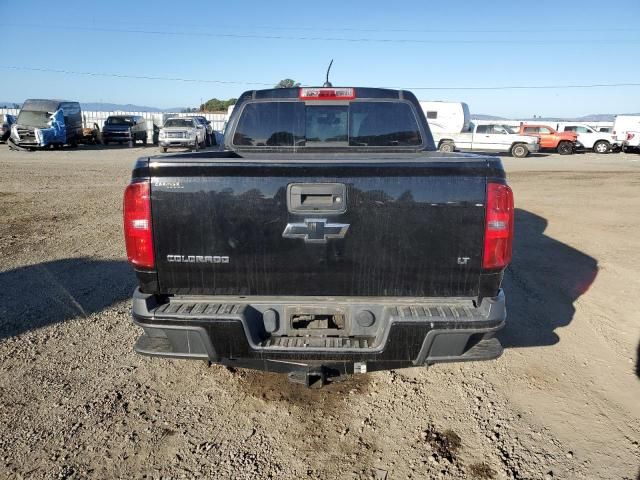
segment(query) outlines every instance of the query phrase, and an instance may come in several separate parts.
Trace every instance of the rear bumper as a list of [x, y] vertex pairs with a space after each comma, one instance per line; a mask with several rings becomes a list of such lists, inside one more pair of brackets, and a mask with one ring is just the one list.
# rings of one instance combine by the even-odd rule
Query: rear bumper
[[[142, 327], [144, 332], [135, 345], [135, 351], [143, 355], [204, 360], [232, 366], [285, 373], [320, 370], [335, 375], [426, 365], [442, 362], [489, 360], [499, 357], [504, 349], [494, 334], [505, 325], [506, 314], [504, 293], [483, 301], [480, 307], [475, 308], [469, 299], [427, 299], [267, 297], [172, 297], [169, 302], [158, 304], [156, 297], [136, 291], [133, 298], [132, 315], [136, 325]], [[345, 322], [344, 329], [336, 335], [323, 335], [320, 330], [301, 332], [293, 330], [289, 315], [291, 311], [323, 311], [333, 309], [344, 313]], [[372, 325], [362, 325], [357, 321], [358, 313], [364, 310], [372, 312], [375, 319]]]

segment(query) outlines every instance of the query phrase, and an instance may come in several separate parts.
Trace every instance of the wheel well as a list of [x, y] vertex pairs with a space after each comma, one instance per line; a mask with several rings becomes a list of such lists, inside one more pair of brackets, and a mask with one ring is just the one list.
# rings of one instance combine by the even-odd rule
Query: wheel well
[[438, 148], [439, 147], [444, 143], [450, 143], [454, 144], [456, 143], [452, 140], [454, 139], [450, 139], [444, 138], [446, 139], [441, 139], [438, 144]]
[[515, 147], [517, 145], [521, 145], [525, 146], [527, 145], [526, 143], [521, 141], [519, 141], [512, 143], [511, 148], [511, 149]]

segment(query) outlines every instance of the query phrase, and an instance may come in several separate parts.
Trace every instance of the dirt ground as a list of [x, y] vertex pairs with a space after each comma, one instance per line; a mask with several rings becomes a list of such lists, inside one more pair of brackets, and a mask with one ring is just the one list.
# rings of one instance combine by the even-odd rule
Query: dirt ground
[[318, 391], [291, 384], [283, 376], [228, 369], [196, 362], [150, 359], [134, 355], [132, 348], [138, 333], [127, 313], [135, 279], [126, 262], [121, 232], [121, 198], [134, 159], [157, 149], [95, 148], [34, 153], [11, 152], [0, 146], [0, 478], [20, 479], [63, 478], [269, 478], [620, 479], [640, 479], [640, 314], [635, 304], [640, 290], [640, 154], [550, 156], [504, 160], [518, 206], [514, 260], [504, 280], [509, 310], [508, 326], [500, 336], [507, 350], [498, 361], [444, 365], [355, 376]]

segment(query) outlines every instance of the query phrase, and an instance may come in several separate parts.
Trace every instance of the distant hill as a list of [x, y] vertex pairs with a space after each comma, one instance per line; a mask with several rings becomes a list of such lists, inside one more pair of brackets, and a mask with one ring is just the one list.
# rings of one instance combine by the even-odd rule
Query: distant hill
[[81, 103], [82, 110], [93, 111], [118, 111], [141, 112], [181, 112], [185, 107], [176, 107], [165, 109], [155, 107], [135, 105], [136, 104], [125, 104], [105, 103], [96, 102], [92, 103]]
[[[579, 118], [578, 120], [584, 121], [601, 122], [614, 122], [616, 114], [591, 114]], [[640, 113], [620, 113], [619, 115], [640, 115]]]
[[616, 114], [591, 114], [586, 116], [576, 117], [546, 117], [526, 118], [521, 120], [534, 122], [538, 121], [557, 122], [569, 121], [586, 123], [589, 122], [613, 122], [615, 118]]
[[503, 117], [495, 116], [483, 114], [472, 114], [470, 119], [477, 120], [507, 120]]
[[[113, 111], [144, 112], [156, 112], [179, 113], [188, 107], [175, 107], [163, 109], [158, 107], [144, 106], [132, 104], [124, 104], [95, 102], [81, 103], [82, 110], [93, 111], [102, 111], [106, 112]], [[525, 121], [555, 121], [598, 122], [613, 122], [615, 118], [616, 114], [590, 114], [579, 117], [551, 117], [519, 119]], [[511, 120], [504, 117], [484, 114], [471, 114], [471, 120], [493, 120], [497, 121], [502, 120]], [[0, 101], [0, 108], [6, 107], [12, 109], [14, 104], [21, 106], [23, 102], [18, 102]], [[640, 115], [640, 113], [625, 113], [625, 115]]]
[[[93, 111], [119, 111], [142, 112], [161, 112], [178, 113], [183, 111], [187, 107], [175, 107], [164, 109], [154, 107], [131, 104], [122, 104], [97, 102], [81, 103], [82, 110]], [[14, 104], [16, 104], [20, 107], [23, 102], [18, 102], [0, 101], [0, 108], [13, 108]]]
[[[555, 122], [570, 121], [587, 123], [588, 122], [614, 122], [616, 115], [640, 115], [640, 113], [623, 113], [619, 114], [593, 114], [577, 117], [547, 117], [525, 118], [519, 118], [514, 120], [528, 121], [534, 122], [538, 121]], [[513, 120], [502, 117], [482, 114], [471, 114], [471, 120]]]

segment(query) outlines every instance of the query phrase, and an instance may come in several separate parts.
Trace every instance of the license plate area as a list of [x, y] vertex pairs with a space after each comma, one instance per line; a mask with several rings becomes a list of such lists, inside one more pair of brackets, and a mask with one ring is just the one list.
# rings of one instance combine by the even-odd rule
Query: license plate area
[[287, 309], [287, 318], [288, 334], [291, 336], [325, 336], [332, 335], [339, 336], [348, 335], [347, 329], [348, 325], [347, 311], [339, 307], [308, 307], [292, 307]]

